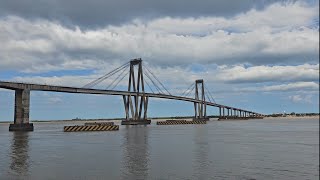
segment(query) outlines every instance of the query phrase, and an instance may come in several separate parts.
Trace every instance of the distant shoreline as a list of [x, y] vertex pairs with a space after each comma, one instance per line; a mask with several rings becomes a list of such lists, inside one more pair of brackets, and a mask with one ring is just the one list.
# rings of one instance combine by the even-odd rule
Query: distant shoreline
[[320, 118], [320, 116], [318, 115], [314, 115], [316, 116], [286, 116], [280, 117], [282, 116], [276, 117], [264, 117], [264, 119], [279, 119], [277, 118], [286, 119], [300, 119], [298, 118], [303, 119], [309, 119]]
[[[36, 123], [50, 123], [55, 122], [68, 123], [72, 122], [77, 123], [82, 122], [107, 121], [120, 121], [124, 118], [115, 118], [113, 119], [80, 119], [62, 120], [32, 120], [29, 122]], [[319, 120], [320, 116], [318, 115], [314, 115], [316, 116], [296, 116], [272, 117], [264, 117], [264, 119], [313, 119], [318, 118]], [[155, 120], [159, 120], [176, 119], [189, 119], [193, 117], [157, 117], [155, 118], [150, 118], [150, 119]], [[8, 124], [13, 123], [13, 121], [0, 121], [0, 124]], [[214, 119], [216, 118], [212, 118], [210, 119]]]

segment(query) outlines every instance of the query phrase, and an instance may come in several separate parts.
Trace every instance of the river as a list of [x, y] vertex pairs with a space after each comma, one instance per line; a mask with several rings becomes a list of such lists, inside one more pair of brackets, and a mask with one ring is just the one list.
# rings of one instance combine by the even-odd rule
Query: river
[[35, 131], [30, 133], [8, 132], [8, 124], [0, 124], [0, 180], [30, 179], [35, 180], [50, 179], [54, 180], [59, 179], [153, 179], [161, 180], [170, 179], [280, 179], [319, 179], [319, 119], [275, 119], [228, 121], [211, 121], [204, 125], [187, 125], [157, 126], [154, 121], [150, 126], [121, 126], [119, 131], [111, 132], [63, 132], [63, 126], [73, 124], [69, 122], [35, 123]]

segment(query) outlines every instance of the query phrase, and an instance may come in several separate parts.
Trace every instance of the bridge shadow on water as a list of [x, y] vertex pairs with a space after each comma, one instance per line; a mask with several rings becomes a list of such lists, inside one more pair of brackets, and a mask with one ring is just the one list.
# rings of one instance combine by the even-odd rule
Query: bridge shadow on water
[[122, 146], [123, 152], [121, 164], [121, 179], [148, 179], [149, 163], [150, 162], [149, 157], [149, 153], [148, 134], [149, 128], [145, 126], [136, 126], [132, 127], [130, 126], [126, 126], [124, 131], [123, 142]]
[[29, 170], [29, 152], [28, 154], [29, 148], [29, 132], [11, 132], [13, 133], [11, 147], [11, 151], [10, 156], [11, 154], [10, 173], [14, 176], [19, 177], [19, 178], [28, 176]]

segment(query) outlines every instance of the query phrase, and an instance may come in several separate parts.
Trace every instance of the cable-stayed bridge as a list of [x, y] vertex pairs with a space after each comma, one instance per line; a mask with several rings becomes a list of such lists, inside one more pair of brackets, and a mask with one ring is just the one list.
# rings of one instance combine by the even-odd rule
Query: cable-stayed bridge
[[[207, 106], [211, 106], [219, 108], [219, 114], [220, 118], [229, 117], [239, 118], [244, 117], [260, 117], [262, 114], [248, 110], [229, 106], [216, 103], [213, 97], [202, 79], [197, 80], [192, 84], [180, 95], [172, 95], [155, 74], [151, 71], [149, 67], [143, 64], [141, 59], [135, 59], [90, 82], [82, 87], [72, 87], [51, 85], [27, 83], [23, 83], [0, 81], [0, 88], [15, 90], [14, 124], [11, 124], [9, 130], [33, 130], [33, 125], [29, 123], [30, 101], [30, 91], [45, 91], [71, 93], [92, 94], [111, 95], [122, 96], [125, 109], [125, 117], [121, 124], [125, 125], [148, 124], [151, 122], [148, 118], [148, 104], [149, 98], [157, 98], [177, 100], [190, 102], [194, 104], [194, 120], [208, 120], [207, 113]], [[128, 79], [126, 90], [114, 90], [122, 83], [126, 76]], [[103, 89], [98, 86], [107, 80], [112, 81]], [[148, 88], [150, 92], [147, 91]]]

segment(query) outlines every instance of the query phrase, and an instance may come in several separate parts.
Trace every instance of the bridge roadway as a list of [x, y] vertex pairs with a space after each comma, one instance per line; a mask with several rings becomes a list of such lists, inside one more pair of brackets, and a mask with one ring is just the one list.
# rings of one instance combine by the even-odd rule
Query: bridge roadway
[[[41, 84], [21, 83], [16, 82], [0, 81], [0, 88], [8, 89], [13, 90], [17, 90], [21, 89], [22, 90], [27, 89], [31, 91], [44, 91], [59, 92], [70, 93], [91, 94], [116, 95], [126, 96], [130, 95], [132, 96], [136, 96], [137, 92], [122, 91], [108, 90], [95, 89], [85, 88], [69, 87], [65, 86], [45, 85]], [[177, 100], [190, 102], [197, 103], [201, 103], [201, 100], [197, 100], [192, 98], [163, 94], [148, 93], [144, 93], [147, 96], [155, 98], [159, 98]], [[205, 104], [209, 106], [212, 106], [222, 108], [230, 109], [240, 111], [257, 115], [261, 115], [261, 114], [254, 112], [229, 106], [227, 106], [211, 102], [206, 101]], [[137, 96], [141, 96], [143, 93], [141, 93]]]

